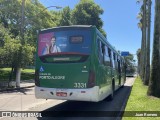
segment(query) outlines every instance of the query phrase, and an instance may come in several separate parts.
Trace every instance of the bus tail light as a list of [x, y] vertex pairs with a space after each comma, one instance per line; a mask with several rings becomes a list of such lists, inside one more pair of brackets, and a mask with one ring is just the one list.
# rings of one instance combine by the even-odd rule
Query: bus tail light
[[95, 81], [96, 83], [95, 78], [95, 72], [94, 71], [90, 71], [89, 73], [89, 77], [87, 87], [90, 88], [95, 86]]
[[36, 86], [40, 86], [39, 75], [39, 70], [37, 68], [35, 71], [35, 84]]

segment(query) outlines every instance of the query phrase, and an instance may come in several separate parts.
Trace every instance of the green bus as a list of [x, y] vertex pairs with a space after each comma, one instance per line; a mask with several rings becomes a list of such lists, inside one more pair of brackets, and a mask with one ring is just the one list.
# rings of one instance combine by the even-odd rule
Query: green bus
[[114, 91], [124, 85], [126, 77], [125, 76], [125, 63], [124, 58], [120, 56], [120, 55], [109, 43], [103, 35], [99, 31], [95, 26], [89, 25], [76, 25], [74, 26], [69, 26], [57, 27], [48, 29], [40, 30], [38, 32], [37, 52], [36, 56], [35, 85], [35, 94], [36, 98], [47, 99], [73, 100], [80, 101], [90, 101], [97, 102], [103, 100], [109, 96], [110, 99], [113, 99]]

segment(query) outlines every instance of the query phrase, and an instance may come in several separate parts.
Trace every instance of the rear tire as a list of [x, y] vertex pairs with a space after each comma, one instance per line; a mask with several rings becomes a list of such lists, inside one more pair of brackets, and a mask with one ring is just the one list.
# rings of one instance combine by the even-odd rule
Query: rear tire
[[123, 85], [119, 88], [124, 88], [124, 83]]
[[108, 96], [108, 100], [111, 101], [114, 99], [114, 95], [115, 85], [114, 79], [112, 82], [112, 91], [110, 95]]

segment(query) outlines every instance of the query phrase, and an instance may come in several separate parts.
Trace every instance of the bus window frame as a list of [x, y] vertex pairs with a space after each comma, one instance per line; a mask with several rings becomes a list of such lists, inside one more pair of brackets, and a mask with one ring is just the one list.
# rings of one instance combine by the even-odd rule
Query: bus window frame
[[[105, 66], [111, 66], [111, 60], [109, 56], [108, 47], [106, 44], [105, 49], [105, 58], [104, 57]], [[106, 57], [108, 59], [105, 59]], [[108, 63], [109, 63], [109, 64], [108, 65]]]
[[102, 47], [106, 45], [102, 42], [102, 41], [100, 37], [98, 37], [97, 40], [96, 44], [97, 43], [96, 47], [97, 45], [97, 49], [98, 59], [100, 64], [104, 64], [104, 60], [105, 48]]
[[113, 54], [114, 53], [111, 49], [111, 58], [112, 64], [112, 68], [115, 69], [114, 57]]
[[108, 47], [108, 52], [110, 60], [110, 67], [114, 68], [113, 67], [113, 64], [112, 61], [113, 63], [112, 58], [112, 52], [111, 48]]

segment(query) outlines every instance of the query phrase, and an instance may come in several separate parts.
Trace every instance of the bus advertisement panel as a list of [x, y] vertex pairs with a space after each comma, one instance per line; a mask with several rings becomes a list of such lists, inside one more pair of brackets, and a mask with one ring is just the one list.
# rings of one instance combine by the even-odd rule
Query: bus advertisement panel
[[38, 56], [41, 56], [54, 53], [73, 53], [89, 54], [91, 50], [90, 44], [91, 46], [91, 41], [90, 36], [86, 35], [90, 32], [82, 31], [78, 31], [78, 30], [76, 31], [62, 31], [56, 32], [44, 33], [39, 35], [38, 48]]

